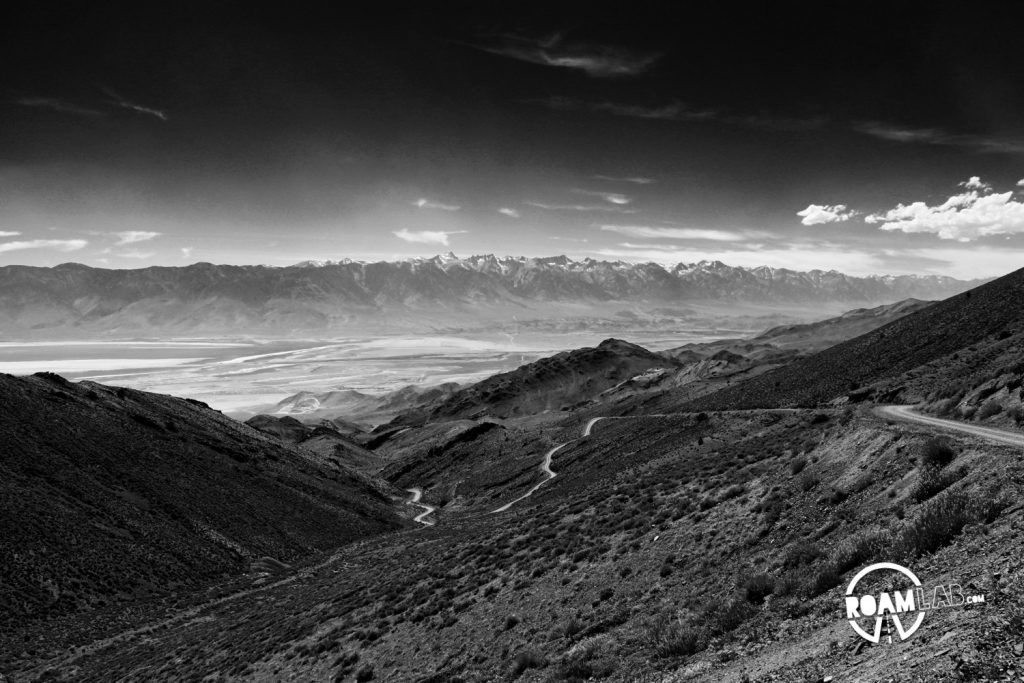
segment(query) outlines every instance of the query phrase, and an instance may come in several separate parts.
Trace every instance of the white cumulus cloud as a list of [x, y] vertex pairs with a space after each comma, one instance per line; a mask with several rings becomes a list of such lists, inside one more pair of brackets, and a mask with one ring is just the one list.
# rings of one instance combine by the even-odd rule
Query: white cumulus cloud
[[795, 214], [802, 217], [801, 223], [807, 226], [845, 221], [856, 215], [857, 212], [849, 210], [847, 206], [843, 204], [829, 205], [822, 205], [811, 204], [806, 208]]
[[516, 219], [520, 218], [520, 213], [516, 210], [511, 208], [503, 207], [498, 209], [498, 213]]
[[22, 233], [18, 231], [0, 231], [0, 237], [12, 237], [21, 235]]
[[396, 237], [410, 243], [433, 244], [448, 246], [450, 235], [462, 233], [466, 231], [455, 231], [451, 232], [441, 231], [412, 231], [405, 229], [393, 232]]
[[1013, 191], [1002, 193], [992, 192], [989, 184], [982, 182], [977, 176], [959, 184], [968, 191], [950, 197], [940, 204], [930, 205], [922, 201], [898, 205], [894, 208], [865, 217], [866, 223], [877, 224], [881, 230], [936, 234], [940, 238], [967, 242], [986, 236], [1024, 233], [1024, 203], [1013, 200]]
[[987, 192], [992, 190], [992, 185], [988, 183], [983, 182], [979, 176], [972, 176], [966, 181], [961, 182], [958, 185], [969, 190], [975, 190], [983, 192]]

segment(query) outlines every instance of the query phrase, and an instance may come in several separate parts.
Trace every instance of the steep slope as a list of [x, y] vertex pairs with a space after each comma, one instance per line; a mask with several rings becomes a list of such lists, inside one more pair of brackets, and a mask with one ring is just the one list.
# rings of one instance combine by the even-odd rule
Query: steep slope
[[[566, 417], [553, 465], [559, 475], [518, 506], [501, 514], [439, 515], [434, 527], [354, 546], [292, 582], [202, 609], [163, 628], [146, 628], [111, 647], [72, 648], [46, 631], [28, 631], [0, 641], [17, 647], [7, 670], [28, 679], [48, 669], [57, 680], [96, 681], [115, 679], [180, 680], [224, 676], [261, 680], [490, 681], [532, 683], [597, 680], [796, 681], [901, 679], [927, 681], [1012, 679], [1023, 605], [1020, 524], [1024, 469], [1010, 448], [968, 440], [956, 443], [947, 491], [925, 490], [929, 434], [911, 425], [888, 425], [867, 410], [817, 410], [603, 420], [583, 439], [580, 416]], [[868, 646], [841, 617], [845, 584], [859, 568], [876, 561], [897, 561], [913, 569], [926, 586], [958, 582], [967, 594], [985, 593], [990, 604], [929, 611], [919, 637], [907, 644]], [[20, 654], [26, 636], [40, 654]]]
[[559, 319], [572, 312], [571, 304], [702, 301], [791, 303], [886, 302], [912, 297], [937, 299], [973, 286], [950, 278], [909, 276], [856, 278], [833, 271], [796, 272], [783, 269], [730, 267], [719, 262], [684, 263], [668, 269], [654, 263], [636, 264], [555, 257], [543, 259], [481, 256], [462, 259], [451, 256], [389, 263], [337, 262], [286, 267], [218, 265], [199, 263], [184, 267], [154, 267], [131, 270], [107, 270], [69, 262], [52, 268], [0, 266], [0, 327], [10, 334], [35, 337], [67, 335], [119, 336], [175, 332], [192, 334], [245, 330], [249, 333], [299, 334], [303, 332], [350, 329], [354, 321], [380, 329], [430, 329], [505, 320], [512, 316]]
[[615, 385], [654, 368], [677, 368], [681, 365], [675, 360], [621, 340], [607, 339], [597, 346], [565, 352], [524, 365], [512, 371], [498, 374], [458, 391], [435, 407], [407, 412], [395, 418], [393, 424], [413, 424], [428, 420], [439, 420], [488, 416], [503, 418], [566, 409]]
[[318, 466], [309, 457], [195, 402], [90, 383], [72, 384], [53, 374], [20, 378], [0, 376], [0, 622], [15, 623], [187, 590], [248, 567], [249, 561], [265, 555], [288, 561], [402, 526], [381, 486], [340, 466]]
[[781, 348], [796, 348], [805, 353], [820, 350], [868, 332], [912, 313], [922, 310], [934, 302], [907, 299], [892, 304], [888, 304], [868, 309], [854, 309], [836, 317], [812, 323], [781, 326], [770, 329], [752, 338], [756, 342], [766, 342]]
[[932, 305], [868, 333], [736, 386], [730, 387], [694, 402], [689, 407], [700, 410], [730, 408], [805, 406], [815, 405], [852, 394], [854, 400], [867, 397], [861, 388], [884, 378], [891, 378], [959, 352], [972, 353], [971, 345], [998, 342], [1006, 346], [1018, 346], [1023, 325], [1020, 303], [1024, 294], [1024, 268], [972, 290]]

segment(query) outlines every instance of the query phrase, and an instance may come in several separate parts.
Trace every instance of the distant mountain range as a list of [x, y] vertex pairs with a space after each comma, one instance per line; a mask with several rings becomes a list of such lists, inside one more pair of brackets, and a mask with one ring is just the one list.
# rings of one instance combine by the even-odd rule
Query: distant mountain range
[[[451, 255], [391, 262], [305, 262], [289, 267], [219, 265], [199, 263], [183, 267], [153, 267], [130, 270], [109, 270], [71, 263], [50, 267], [7, 266], [0, 268], [0, 331], [41, 333], [54, 332], [125, 334], [244, 331], [291, 333], [339, 329], [357, 322], [375, 327], [390, 325], [413, 329], [428, 329], [493, 320], [566, 317], [566, 306], [615, 302], [673, 303], [703, 301], [792, 304], [843, 303], [886, 303], [907, 298], [942, 299], [980, 284], [941, 276], [883, 276], [853, 277], [834, 271], [732, 267], [716, 261], [666, 267], [653, 263], [636, 264], [585, 259], [476, 256], [461, 259]], [[381, 319], [381, 312], [394, 313], [393, 319]]]

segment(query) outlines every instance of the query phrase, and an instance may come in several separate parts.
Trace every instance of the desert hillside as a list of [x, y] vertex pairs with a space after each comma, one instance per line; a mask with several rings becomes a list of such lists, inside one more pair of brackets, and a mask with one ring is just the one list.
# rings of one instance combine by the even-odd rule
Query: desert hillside
[[[1019, 401], [1019, 368], [990, 379], [989, 366], [974, 362], [975, 374], [962, 373], [959, 399], [928, 396], [953, 371], [942, 353], [1002, 363], [1019, 323], [1012, 298], [1021, 276], [1015, 273], [971, 293], [916, 310], [866, 335], [790, 362], [767, 374], [709, 388], [704, 398], [680, 404], [678, 389], [635, 394], [618, 401], [502, 418], [432, 415], [415, 424], [384, 426], [355, 438], [381, 462], [376, 487], [415, 491], [404, 511], [421, 515], [419, 528], [369, 536], [286, 570], [274, 581], [234, 580], [220, 596], [196, 595], [175, 611], [143, 601], [100, 638], [85, 611], [65, 617], [56, 633], [52, 617], [25, 625], [4, 642], [2, 666], [17, 677], [97, 681], [113, 678], [278, 680], [395, 681], [676, 681], [881, 680], [894, 674], [921, 681], [1004, 680], [1018, 667], [1024, 588], [1019, 536], [1024, 490], [1024, 434], [1007, 415]], [[875, 562], [897, 562], [911, 568], [929, 584], [957, 583], [986, 603], [928, 612], [918, 635], [905, 643], [872, 645], [854, 633], [844, 618], [843, 588], [857, 570]], [[920, 396], [925, 410], [946, 399], [945, 419], [878, 403], [897, 395]], [[784, 390], [776, 406], [751, 407], [738, 398], [748, 384], [755, 402], [765, 381]], [[319, 428], [280, 420], [262, 426], [300, 444]], [[841, 361], [868, 385], [861, 396], [824, 370]], [[982, 417], [961, 412], [980, 392], [1008, 407]], [[117, 392], [87, 385], [71, 391], [58, 382], [61, 392]], [[18, 380], [41, 390], [55, 379]], [[947, 335], [920, 336], [938, 324]]]
[[290, 563], [355, 540], [403, 527], [391, 505], [392, 490], [333, 461], [320, 461], [192, 401], [84, 382], [75, 385], [54, 374], [19, 378], [1, 375], [0, 386], [0, 441], [4, 443], [0, 466], [0, 605], [5, 628], [47, 621], [61, 615], [102, 613], [185, 594], [246, 571], [261, 557]]

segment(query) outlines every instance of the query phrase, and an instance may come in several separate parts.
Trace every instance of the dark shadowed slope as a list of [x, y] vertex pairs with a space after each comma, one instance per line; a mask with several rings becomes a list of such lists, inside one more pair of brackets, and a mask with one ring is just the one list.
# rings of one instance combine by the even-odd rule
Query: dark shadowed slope
[[855, 392], [861, 387], [886, 377], [890, 378], [987, 340], [1003, 339], [1012, 342], [1024, 321], [1024, 270], [1019, 270], [994, 281], [927, 307], [873, 331], [761, 376], [692, 402], [689, 407], [703, 409], [802, 406], [813, 405]]
[[195, 586], [212, 578], [246, 568], [250, 559], [266, 556], [287, 560], [401, 526], [381, 488], [344, 468], [319, 466], [300, 453], [200, 404], [170, 397], [88, 383], [72, 384], [53, 374], [19, 378], [0, 374], [0, 622], [78, 611]]

